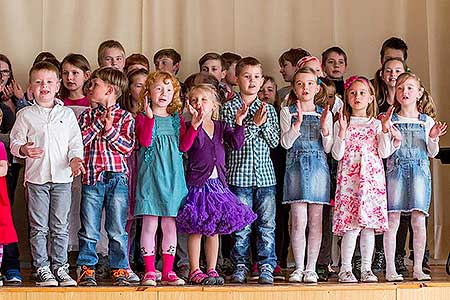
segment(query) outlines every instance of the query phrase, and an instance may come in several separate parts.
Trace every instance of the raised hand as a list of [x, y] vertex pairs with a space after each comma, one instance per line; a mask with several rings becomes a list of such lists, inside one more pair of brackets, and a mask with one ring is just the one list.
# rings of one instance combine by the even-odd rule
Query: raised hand
[[22, 99], [24, 97], [24, 93], [22, 88], [19, 83], [15, 80], [12, 81], [13, 92], [14, 96], [18, 99]]
[[447, 130], [447, 124], [443, 122], [438, 122], [435, 122], [434, 126], [431, 129], [429, 133], [429, 137], [432, 139], [436, 139], [436, 138], [446, 134]]
[[327, 136], [329, 135], [329, 131], [327, 127], [326, 122], [330, 107], [328, 104], [325, 109], [323, 111], [320, 118], [320, 122], [322, 134], [323, 136]]
[[104, 113], [103, 117], [104, 127], [105, 131], [111, 130], [113, 122], [114, 118], [114, 113], [113, 115], [112, 109], [115, 107], [113, 106], [109, 106]]
[[146, 115], [149, 119], [153, 119], [153, 112], [151, 108], [151, 102], [146, 95], [144, 103], [144, 110]]
[[343, 108], [341, 107], [339, 110], [338, 114], [339, 114], [338, 118], [339, 126], [339, 133], [338, 135], [340, 139], [344, 139], [346, 134], [347, 126], [348, 128], [347, 118], [343, 112]]
[[76, 177], [80, 175], [81, 174], [85, 174], [86, 172], [85, 168], [84, 167], [82, 158], [76, 157], [70, 161], [70, 167], [72, 171], [72, 175], [70, 176]]
[[244, 120], [248, 113], [249, 108], [248, 105], [244, 104], [246, 103], [244, 101], [241, 107], [237, 112], [235, 121], [237, 125], [242, 126]]
[[3, 90], [3, 94], [2, 101], [9, 101], [14, 93], [13, 87], [12, 84], [9, 84], [5, 86]]
[[391, 121], [394, 110], [394, 106], [390, 106], [388, 110], [384, 115], [380, 117], [380, 120], [382, 125], [382, 129], [384, 133], [390, 132], [389, 131], [391, 127]]
[[266, 105], [267, 105], [264, 101], [261, 106], [256, 112], [254, 116], [254, 122], [258, 127], [264, 124], [267, 120], [267, 112]]
[[34, 147], [34, 142], [28, 142], [20, 147], [19, 152], [25, 156], [26, 156], [33, 159], [41, 158], [42, 157], [44, 152], [41, 148], [37, 147]]
[[296, 120], [295, 119], [294, 125], [293, 125], [296, 130], [299, 130], [303, 120], [303, 114], [300, 101], [298, 99], [296, 103], [297, 112], [292, 115]]
[[193, 126], [196, 131], [203, 122], [204, 112], [201, 106], [198, 110], [194, 109], [187, 101], [188, 106], [188, 110], [192, 117], [191, 120], [191, 126]]

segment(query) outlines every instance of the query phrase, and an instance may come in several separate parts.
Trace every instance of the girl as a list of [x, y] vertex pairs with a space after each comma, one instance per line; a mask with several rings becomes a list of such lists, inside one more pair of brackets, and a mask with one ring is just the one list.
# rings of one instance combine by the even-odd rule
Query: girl
[[158, 225], [158, 218], [161, 217], [162, 237], [162, 258], [163, 262], [162, 275], [162, 284], [175, 285], [183, 285], [184, 281], [172, 271], [177, 241], [176, 224], [175, 220], [182, 201], [187, 194], [181, 153], [189, 149], [195, 137], [202, 118], [201, 113], [193, 112], [191, 125], [187, 131], [183, 119], [180, 115], [182, 105], [180, 99], [180, 85], [177, 79], [170, 73], [157, 71], [149, 75], [141, 92], [138, 104], [138, 114], [136, 118], [136, 134], [141, 147], [139, 151], [136, 195], [135, 216], [143, 216], [141, 239], [141, 249], [145, 266], [145, 275], [142, 281], [143, 285], [156, 285], [155, 260], [155, 236]]
[[358, 282], [352, 272], [351, 262], [358, 235], [361, 234], [360, 245], [362, 265], [361, 270], [361, 282], [377, 282], [378, 278], [373, 273], [371, 269], [371, 263], [374, 246], [374, 232], [380, 233], [387, 230], [387, 220], [385, 174], [381, 158], [387, 158], [393, 151], [389, 123], [393, 112], [392, 108], [379, 120], [375, 119], [377, 110], [373, 86], [365, 77], [357, 76], [352, 76], [344, 84], [344, 106], [339, 112], [338, 120], [334, 126], [334, 143], [332, 149], [332, 155], [338, 162], [337, 183], [333, 221], [333, 233], [343, 236], [341, 247], [341, 269], [339, 275], [339, 282], [346, 283], [353, 283]]
[[325, 77], [323, 72], [322, 65], [320, 61], [317, 57], [313, 56], [305, 56], [298, 61], [296, 66], [298, 70], [299, 69], [304, 67], [308, 67], [312, 69], [313, 69], [318, 77]]
[[431, 195], [431, 178], [429, 166], [429, 157], [435, 157], [439, 150], [439, 137], [445, 134], [447, 129], [447, 124], [433, 121], [436, 116], [435, 107], [432, 98], [424, 88], [419, 78], [411, 73], [404, 73], [397, 78], [394, 104], [398, 113], [394, 114], [392, 118], [395, 128], [399, 130], [402, 138], [400, 147], [387, 161], [387, 183], [389, 228], [384, 237], [384, 243], [386, 258], [386, 281], [402, 281], [403, 277], [396, 272], [394, 261], [394, 257], [396, 245], [396, 235], [400, 220], [401, 213], [410, 213], [412, 226], [414, 235], [413, 239], [414, 259], [413, 279], [421, 281], [426, 280], [431, 280], [431, 276], [423, 272], [422, 265], [426, 241], [425, 219], [428, 215]]
[[87, 107], [89, 107], [89, 101], [85, 91], [85, 83], [89, 80], [91, 72], [88, 60], [82, 54], [69, 54], [62, 60], [61, 66], [62, 80], [63, 84], [61, 87], [60, 95], [65, 105], [68, 106], [75, 107], [74, 111], [78, 115]]
[[277, 112], [279, 112], [281, 107], [281, 100], [277, 92], [277, 85], [274, 78], [270, 76], [265, 75], [263, 85], [260, 90], [258, 94], [258, 98], [263, 101], [268, 103], [274, 106]]
[[[292, 221], [291, 242], [297, 269], [290, 275], [289, 282], [317, 283], [318, 277], [315, 271], [322, 238], [322, 213], [323, 205], [330, 203], [330, 179], [326, 155], [331, 149], [333, 141], [332, 134], [332, 117], [327, 104], [328, 99], [326, 93], [318, 93], [322, 90], [318, 83], [318, 77], [313, 69], [304, 66], [294, 74], [292, 85], [292, 91], [288, 99], [287, 107], [283, 107], [280, 114], [281, 136], [281, 145], [288, 150], [286, 161], [286, 169], [284, 183], [283, 204], [291, 204]], [[306, 242], [305, 233], [307, 224], [309, 228], [308, 243], [308, 259], [305, 271], [304, 267]], [[315, 183], [311, 185], [313, 178]]]
[[379, 113], [385, 113], [390, 106], [394, 104], [395, 92], [395, 88], [397, 77], [401, 74], [405, 72], [408, 68], [404, 60], [400, 58], [390, 58], [384, 62], [380, 71], [379, 70], [380, 76], [375, 76], [375, 80], [374, 85], [377, 102], [379, 109]]
[[[249, 207], [242, 203], [228, 188], [226, 182], [225, 157], [225, 142], [234, 150], [240, 149], [244, 141], [244, 128], [241, 123], [248, 113], [248, 107], [244, 104], [236, 116], [236, 126], [234, 130], [225, 122], [217, 120], [220, 101], [215, 88], [208, 84], [201, 84], [193, 87], [189, 93], [190, 103], [187, 108], [203, 116], [202, 122], [196, 138], [188, 152], [188, 162], [186, 175], [189, 192], [185, 203], [177, 216], [177, 227], [179, 231], [189, 233], [188, 248], [190, 267], [189, 281], [193, 284], [202, 284], [209, 285], [214, 284], [223, 285], [224, 279], [215, 271], [219, 248], [219, 241], [218, 234], [229, 234], [242, 229], [254, 221], [256, 216]], [[206, 242], [205, 246], [207, 266], [207, 274], [202, 273], [199, 267], [201, 236], [206, 234]]]

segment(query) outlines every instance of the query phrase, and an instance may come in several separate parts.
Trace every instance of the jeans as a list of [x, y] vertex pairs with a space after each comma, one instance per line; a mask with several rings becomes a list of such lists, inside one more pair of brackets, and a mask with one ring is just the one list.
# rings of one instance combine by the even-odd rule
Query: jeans
[[104, 182], [97, 181], [94, 185], [87, 185], [83, 184], [80, 217], [81, 215], [81, 228], [78, 234], [79, 240], [79, 255], [77, 261], [78, 266], [84, 265], [92, 267], [98, 263], [98, 257], [96, 251], [96, 245], [100, 237], [100, 230], [102, 211], [104, 206], [106, 215], [105, 227], [109, 241], [109, 248], [108, 252], [111, 269], [128, 269], [128, 237], [125, 228], [127, 219], [128, 203], [128, 189], [127, 178], [124, 173], [109, 172], [105, 172]]
[[[50, 256], [52, 268], [55, 269], [60, 267], [67, 263], [67, 255], [69, 234], [68, 233], [68, 216], [71, 204], [71, 183], [56, 183], [34, 184], [27, 182], [28, 198], [28, 210], [30, 226], [30, 240], [31, 252], [33, 259], [33, 265], [37, 268], [45, 266], [50, 266], [49, 258]], [[47, 246], [48, 241], [50, 254], [48, 256]]]
[[[263, 187], [244, 187], [230, 186], [230, 190], [245, 204], [252, 208], [257, 215], [254, 225], [256, 232], [256, 249], [257, 257], [253, 259], [258, 263], [258, 266], [269, 265], [274, 269], [276, 266], [277, 260], [275, 252], [275, 216], [276, 212], [275, 193], [275, 186]], [[250, 266], [250, 236], [252, 225], [249, 225], [240, 231], [233, 233], [235, 243], [232, 250], [231, 257], [235, 265], [244, 265], [249, 268]]]

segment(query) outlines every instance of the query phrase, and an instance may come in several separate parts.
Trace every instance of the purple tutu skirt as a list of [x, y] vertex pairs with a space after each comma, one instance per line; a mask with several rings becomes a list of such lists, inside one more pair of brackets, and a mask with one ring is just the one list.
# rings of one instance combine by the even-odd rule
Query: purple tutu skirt
[[217, 234], [229, 234], [233, 232], [241, 230], [255, 220], [257, 216], [252, 209], [240, 201], [238, 197], [231, 192], [228, 188], [223, 185], [219, 179], [208, 179], [203, 187], [188, 186], [188, 194], [185, 202], [180, 210], [176, 219], [177, 229], [181, 232], [192, 234], [200, 234], [210, 236]]

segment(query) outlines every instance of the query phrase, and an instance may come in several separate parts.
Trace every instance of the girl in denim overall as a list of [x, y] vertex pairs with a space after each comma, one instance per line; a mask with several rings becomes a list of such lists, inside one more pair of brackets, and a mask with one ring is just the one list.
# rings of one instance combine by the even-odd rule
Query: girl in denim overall
[[[326, 153], [330, 152], [333, 143], [332, 126], [332, 117], [327, 104], [327, 97], [325, 89], [321, 86], [315, 71], [308, 67], [303, 67], [296, 72], [293, 78], [293, 89], [289, 95], [287, 107], [283, 107], [280, 112], [281, 126], [281, 145], [288, 150], [286, 164], [283, 195], [283, 204], [291, 204], [292, 219], [291, 242], [297, 269], [290, 275], [289, 282], [297, 282], [316, 283], [318, 279], [317, 273], [315, 271], [322, 238], [322, 215], [323, 205], [330, 205], [330, 179]], [[304, 267], [306, 242], [305, 233], [307, 224], [309, 228], [308, 243], [308, 257], [306, 269]]]
[[394, 106], [398, 112], [392, 116], [393, 126], [391, 130], [398, 130], [401, 134], [401, 140], [397, 141], [400, 147], [387, 161], [387, 184], [389, 229], [384, 236], [384, 243], [386, 259], [386, 281], [402, 281], [403, 277], [396, 272], [394, 261], [396, 242], [396, 236], [399, 224], [401, 213], [410, 213], [414, 236], [413, 240], [414, 258], [414, 264], [413, 279], [421, 281], [431, 280], [431, 276], [423, 272], [422, 265], [426, 241], [425, 219], [428, 215], [431, 195], [431, 178], [429, 166], [429, 157], [435, 157], [439, 150], [439, 137], [446, 133], [447, 125], [433, 120], [436, 116], [435, 107], [431, 97], [424, 88], [419, 78], [411, 73], [404, 73], [397, 78]]

